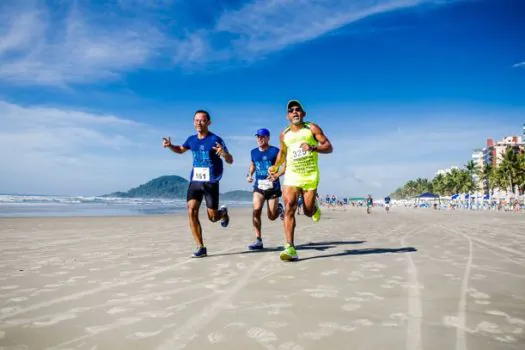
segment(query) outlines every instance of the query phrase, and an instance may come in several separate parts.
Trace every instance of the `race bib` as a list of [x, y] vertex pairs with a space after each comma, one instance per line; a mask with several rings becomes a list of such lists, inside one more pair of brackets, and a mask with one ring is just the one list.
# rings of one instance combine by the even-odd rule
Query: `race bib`
[[273, 182], [270, 180], [264, 179], [266, 180], [259, 180], [258, 183], [258, 188], [263, 191], [268, 190], [273, 188]]
[[193, 169], [193, 176], [192, 181], [205, 182], [209, 182], [210, 180], [210, 169], [207, 167], [196, 167], [194, 168]]
[[297, 160], [303, 158], [308, 155], [309, 151], [305, 151], [301, 148], [297, 148], [297, 149], [292, 150], [292, 160]]

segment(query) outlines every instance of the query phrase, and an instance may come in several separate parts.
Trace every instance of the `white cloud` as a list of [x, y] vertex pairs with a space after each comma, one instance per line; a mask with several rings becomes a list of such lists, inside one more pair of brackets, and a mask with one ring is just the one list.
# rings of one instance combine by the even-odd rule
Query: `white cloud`
[[513, 65], [513, 68], [521, 67], [525, 67], [525, 61], [521, 62], [520, 62]]
[[118, 78], [122, 72], [145, 66], [155, 56], [155, 50], [162, 46], [163, 35], [156, 29], [140, 21], [126, 20], [108, 15], [101, 19], [87, 10], [76, 6], [67, 7], [62, 20], [48, 8], [35, 6], [26, 9], [6, 7], [0, 17], [0, 78], [18, 84], [66, 86], [71, 83], [83, 83]]
[[[178, 46], [176, 54], [176, 62], [180, 62], [181, 55], [186, 53], [185, 65], [210, 63], [227, 60], [240, 61], [252, 61], [261, 59], [270, 54], [300, 43], [315, 39], [337, 29], [373, 15], [415, 6], [425, 3], [437, 3], [437, 0], [364, 0], [360, 1], [334, 0], [312, 2], [307, 0], [283, 0], [263, 1], [257, 0], [249, 3], [237, 10], [224, 12], [213, 28], [206, 30], [200, 30], [192, 33]], [[225, 45], [226, 37], [229, 43]]]
[[237, 11], [224, 14], [219, 20], [215, 29], [219, 32], [226, 32], [234, 35], [233, 48], [234, 52], [242, 58], [250, 59], [257, 56], [279, 50], [291, 45], [314, 39], [336, 29], [372, 15], [419, 4], [423, 2], [419, 0], [353, 1], [338, 0], [318, 2], [290, 0], [283, 0], [279, 1], [255, 1]]
[[113, 0], [102, 5], [95, 2], [15, 2], [0, 4], [0, 79], [22, 85], [48, 85], [66, 87], [72, 84], [82, 84], [119, 79], [124, 74], [136, 69], [157, 67], [161, 61], [166, 69], [173, 65], [188, 68], [194, 68], [219, 63], [216, 67], [223, 67], [225, 63], [252, 62], [294, 45], [315, 39], [339, 28], [373, 15], [427, 3], [442, 3], [437, 0], [328, 0], [315, 2], [303, 0], [276, 0], [268, 1], [254, 0], [239, 8], [225, 9], [223, 4], [216, 4], [207, 11], [216, 11], [216, 19], [201, 22], [195, 19], [184, 2], [173, 0]]
[[[161, 149], [161, 139], [164, 131], [120, 117], [66, 109], [32, 106], [21, 106], [0, 100], [0, 164], [0, 193], [15, 193], [82, 194], [93, 195], [128, 189], [158, 176], [169, 173], [185, 174], [188, 167], [189, 158], [175, 162], [168, 151]], [[172, 136], [182, 138], [177, 134]]]

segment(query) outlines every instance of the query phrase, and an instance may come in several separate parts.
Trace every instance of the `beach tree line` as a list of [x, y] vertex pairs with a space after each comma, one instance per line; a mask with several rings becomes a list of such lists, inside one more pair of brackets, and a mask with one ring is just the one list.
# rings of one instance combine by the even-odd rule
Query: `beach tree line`
[[418, 178], [414, 180], [410, 180], [403, 186], [396, 189], [391, 195], [392, 198], [400, 199], [413, 197], [425, 192], [431, 192], [443, 196], [449, 196], [459, 193], [469, 193], [482, 192], [486, 194], [493, 195], [495, 190], [501, 190], [516, 194], [521, 194], [525, 193], [525, 152], [521, 151], [517, 152], [510, 146], [503, 155], [501, 162], [496, 167], [491, 164], [485, 164], [480, 169], [473, 161], [469, 161], [463, 168], [454, 168], [446, 173], [440, 173], [430, 180], [426, 178]]

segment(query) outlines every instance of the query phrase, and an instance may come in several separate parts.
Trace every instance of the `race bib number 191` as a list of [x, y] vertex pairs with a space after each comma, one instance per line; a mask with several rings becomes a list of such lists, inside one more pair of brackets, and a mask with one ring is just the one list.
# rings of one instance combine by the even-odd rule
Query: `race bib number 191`
[[210, 181], [210, 169], [207, 167], [201, 168], [203, 167], [195, 167], [193, 170], [193, 177], [192, 181], [206, 182]]

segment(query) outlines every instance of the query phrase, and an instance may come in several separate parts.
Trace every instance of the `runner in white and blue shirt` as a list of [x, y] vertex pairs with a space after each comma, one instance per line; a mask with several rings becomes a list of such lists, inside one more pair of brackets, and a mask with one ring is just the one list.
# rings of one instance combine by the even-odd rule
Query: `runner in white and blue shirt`
[[261, 227], [261, 214], [265, 201], [267, 204], [267, 213], [268, 219], [273, 221], [280, 216], [283, 220], [283, 206], [279, 203], [279, 199], [282, 195], [279, 178], [284, 172], [285, 166], [282, 166], [279, 173], [270, 178], [268, 174], [268, 169], [275, 164], [279, 148], [269, 145], [270, 134], [269, 130], [265, 128], [260, 128], [255, 134], [258, 147], [251, 150], [251, 157], [247, 179], [248, 183], [253, 183], [253, 212], [252, 221], [256, 237], [256, 241], [247, 247], [251, 250], [263, 250], [263, 245]]

